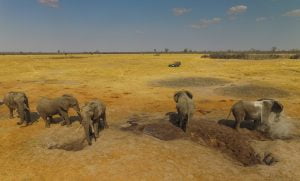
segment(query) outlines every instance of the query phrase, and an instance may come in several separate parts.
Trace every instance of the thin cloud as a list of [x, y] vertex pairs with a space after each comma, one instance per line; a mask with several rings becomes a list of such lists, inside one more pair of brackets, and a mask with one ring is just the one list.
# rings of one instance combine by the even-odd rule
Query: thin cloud
[[256, 17], [256, 22], [260, 22], [265, 21], [269, 18], [263, 17], [258, 17], [257, 19]]
[[174, 16], [181, 16], [187, 13], [191, 12], [191, 9], [183, 8], [173, 8], [172, 11]]
[[283, 16], [297, 17], [299, 17], [300, 15], [300, 9], [296, 9], [285, 13]]
[[222, 19], [217, 17], [216, 18], [210, 19], [204, 19], [199, 22], [200, 23], [192, 24], [191, 27], [194, 28], [198, 29], [205, 28], [206, 28], [211, 25], [218, 24], [222, 21]]
[[241, 14], [247, 11], [248, 7], [244, 5], [236, 5], [238, 6], [234, 6], [229, 9], [227, 13], [230, 15], [236, 15]]
[[38, 2], [45, 5], [53, 8], [57, 8], [59, 5], [59, 0], [38, 0]]

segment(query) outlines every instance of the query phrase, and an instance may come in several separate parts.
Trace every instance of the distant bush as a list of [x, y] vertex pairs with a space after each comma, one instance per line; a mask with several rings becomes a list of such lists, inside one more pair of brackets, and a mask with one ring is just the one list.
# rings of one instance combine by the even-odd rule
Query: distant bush
[[210, 55], [202, 55], [201, 58], [210, 58]]
[[244, 53], [214, 53], [209, 55], [210, 58], [221, 59], [248, 59], [248, 55]]
[[274, 59], [283, 58], [279, 55], [275, 54], [251, 54], [242, 52], [240, 53], [231, 53], [220, 52], [216, 53], [213, 53], [209, 55], [209, 58], [220, 59], [244, 59], [259, 60], [270, 59]]
[[290, 55], [290, 59], [300, 59], [300, 54], [296, 54], [291, 56]]

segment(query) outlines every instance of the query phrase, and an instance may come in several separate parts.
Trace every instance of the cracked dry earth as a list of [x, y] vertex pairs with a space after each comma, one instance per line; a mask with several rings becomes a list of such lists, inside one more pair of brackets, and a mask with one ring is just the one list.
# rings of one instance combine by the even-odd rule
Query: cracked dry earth
[[[238, 61], [234, 60], [227, 61], [204, 59], [199, 55], [187, 54], [189, 55], [74, 55], [70, 56], [42, 55], [0, 56], [0, 96], [9, 91], [24, 91], [28, 95], [32, 113], [35, 112], [36, 103], [42, 96], [53, 97], [68, 93], [77, 97], [81, 105], [94, 98], [99, 98], [107, 104], [107, 117], [110, 128], [101, 132], [99, 139], [90, 147], [83, 140], [83, 130], [75, 119], [71, 127], [63, 127], [58, 124], [52, 124], [50, 129], [44, 128], [44, 122], [40, 119], [27, 128], [16, 125], [18, 118], [8, 119], [8, 110], [4, 105], [0, 106], [0, 180], [7, 180], [296, 180], [300, 178], [300, 143], [299, 136], [300, 101], [299, 97], [300, 89], [300, 75], [293, 70], [300, 68], [300, 62], [287, 60]], [[255, 139], [251, 137], [253, 131], [242, 129], [243, 134], [242, 138], [248, 135], [255, 152], [271, 152], [279, 161], [271, 166], [263, 164], [253, 164], [246, 166], [234, 156], [225, 150], [230, 147], [218, 142], [213, 142], [214, 138], [206, 139], [207, 135], [216, 135], [218, 141], [218, 135], [210, 125], [217, 125], [218, 120], [226, 118], [231, 105], [236, 101], [242, 99], [252, 100], [266, 95], [271, 89], [273, 98], [279, 99], [285, 106], [285, 115], [289, 116], [293, 127], [290, 139]], [[191, 136], [183, 133], [175, 127], [170, 127], [166, 113], [176, 111], [172, 96], [174, 92], [182, 89], [187, 89], [194, 93], [196, 107], [195, 116], [191, 123], [193, 130], [198, 130]], [[122, 126], [129, 121], [150, 125], [142, 129], [122, 130]], [[170, 68], [166, 65], [180, 59], [182, 66], [178, 68]], [[254, 89], [249, 97], [247, 86]], [[221, 130], [226, 129], [231, 133], [231, 128], [219, 126]], [[71, 109], [70, 116], [77, 115]], [[207, 120], [204, 123], [198, 120]]]

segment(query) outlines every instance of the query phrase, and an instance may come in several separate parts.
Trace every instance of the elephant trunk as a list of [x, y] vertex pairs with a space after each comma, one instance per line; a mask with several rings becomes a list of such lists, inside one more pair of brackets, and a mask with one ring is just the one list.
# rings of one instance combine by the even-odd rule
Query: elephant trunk
[[82, 124], [84, 128], [86, 139], [89, 145], [93, 144], [92, 143], [92, 138], [93, 136], [96, 140], [95, 136], [95, 132], [92, 121], [90, 117], [84, 114], [82, 114]]

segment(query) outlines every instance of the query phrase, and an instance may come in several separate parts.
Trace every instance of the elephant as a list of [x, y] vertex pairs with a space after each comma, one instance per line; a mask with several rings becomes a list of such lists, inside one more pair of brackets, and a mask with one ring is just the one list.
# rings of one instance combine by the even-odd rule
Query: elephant
[[89, 102], [84, 106], [82, 107], [81, 111], [82, 121], [82, 125], [83, 125], [86, 137], [86, 139], [89, 145], [92, 145], [92, 137], [94, 137], [95, 141], [99, 136], [99, 129], [101, 130], [105, 128], [108, 128], [108, 125], [106, 119], [106, 106], [102, 101], [98, 100], [93, 100]]
[[269, 118], [272, 112], [276, 114], [275, 121], [278, 121], [282, 111], [283, 111], [283, 106], [280, 102], [273, 99], [268, 99], [262, 98], [264, 99], [259, 99], [255, 101], [245, 101], [241, 100], [234, 104], [231, 109], [227, 118], [227, 120], [232, 112], [236, 122], [235, 124], [235, 128], [237, 131], [240, 127], [240, 123], [245, 120], [249, 121], [253, 120], [254, 122], [255, 129], [257, 129], [261, 131], [268, 131], [265, 129], [269, 129]]
[[28, 98], [24, 92], [8, 92], [4, 97], [3, 102], [9, 109], [10, 114], [9, 117], [11, 120], [13, 117], [13, 111], [16, 110], [17, 110], [18, 116], [20, 117], [20, 121], [16, 124], [21, 125], [25, 122], [26, 126], [31, 123], [31, 120], [30, 111]]
[[42, 98], [38, 101], [36, 109], [42, 118], [45, 122], [45, 126], [46, 128], [50, 128], [50, 124], [53, 120], [52, 116], [57, 114], [61, 116], [63, 118], [63, 122], [60, 124], [63, 126], [67, 124], [67, 126], [71, 126], [71, 123], [69, 118], [68, 113], [69, 108], [73, 108], [77, 113], [80, 119], [81, 119], [80, 110], [78, 102], [76, 98], [71, 95], [66, 94], [59, 97], [51, 99], [49, 98]]
[[179, 91], [174, 94], [174, 100], [176, 103], [176, 107], [178, 114], [178, 123], [180, 128], [185, 132], [186, 132], [188, 121], [192, 118], [194, 111], [194, 107], [193, 96], [191, 92], [187, 91]]

